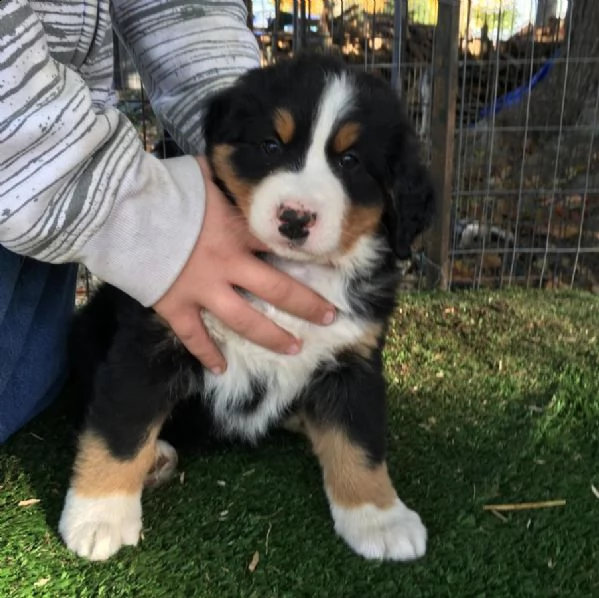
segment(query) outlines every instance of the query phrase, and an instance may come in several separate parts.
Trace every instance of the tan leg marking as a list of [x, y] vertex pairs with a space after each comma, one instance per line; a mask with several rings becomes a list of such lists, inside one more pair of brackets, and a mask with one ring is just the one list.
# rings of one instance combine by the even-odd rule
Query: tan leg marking
[[323, 470], [324, 483], [330, 498], [337, 505], [347, 508], [358, 507], [370, 503], [384, 510], [393, 507], [397, 499], [397, 495], [388, 474], [386, 463], [381, 464], [371, 467], [363, 450], [352, 443], [343, 432], [332, 429], [320, 429], [306, 421], [306, 431], [312, 443], [313, 449], [319, 460]]
[[296, 126], [294, 118], [290, 111], [284, 108], [278, 108], [275, 112], [273, 120], [275, 130], [283, 143], [287, 144], [292, 140]]
[[154, 463], [156, 455], [156, 441], [160, 427], [156, 427], [150, 430], [147, 440], [133, 458], [125, 461], [119, 460], [112, 456], [103, 440], [91, 432], [86, 432], [80, 437], [78, 454], [76, 458], [71, 486], [77, 495], [83, 497], [97, 497], [115, 494], [134, 494], [140, 492], [143, 486], [146, 475]]

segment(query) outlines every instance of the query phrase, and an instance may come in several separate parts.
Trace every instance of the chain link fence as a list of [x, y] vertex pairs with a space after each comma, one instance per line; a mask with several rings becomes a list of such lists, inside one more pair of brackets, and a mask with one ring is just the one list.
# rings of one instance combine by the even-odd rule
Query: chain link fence
[[[401, 96], [420, 137], [425, 159], [429, 162], [440, 191], [440, 205], [435, 224], [408, 269], [409, 286], [435, 286], [445, 289], [522, 286], [533, 288], [577, 287], [599, 292], [599, 37], [599, 3], [594, 0], [353, 0], [255, 0], [249, 3], [250, 17], [266, 65], [306, 48], [337, 52], [354, 68], [371, 71], [386, 79]], [[121, 109], [136, 123], [148, 152], [162, 143], [171, 143], [154, 116], [126, 51], [118, 46], [115, 56], [116, 83]]]

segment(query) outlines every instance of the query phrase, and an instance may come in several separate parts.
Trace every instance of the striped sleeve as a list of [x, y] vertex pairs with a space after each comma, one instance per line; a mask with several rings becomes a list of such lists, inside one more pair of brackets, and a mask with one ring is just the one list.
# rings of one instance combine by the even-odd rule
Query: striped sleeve
[[228, 85], [247, 70], [260, 67], [260, 53], [255, 37], [246, 25], [247, 11], [242, 0], [112, 0], [112, 13], [115, 29], [132, 56], [156, 114], [183, 150], [189, 153], [202, 153], [203, 141], [200, 123], [203, 100], [213, 92]]
[[[200, 170], [192, 156], [160, 161], [144, 152], [135, 129], [126, 118], [112, 107], [102, 111], [94, 106], [90, 90], [77, 72], [58, 62], [50, 55], [42, 23], [26, 0], [1, 0], [0, 5], [0, 244], [17, 253], [53, 263], [82, 262], [99, 277], [117, 286], [146, 305], [155, 303], [171, 285], [189, 256], [201, 227], [204, 210], [204, 187]], [[95, 33], [109, 30], [108, 15], [105, 10], [105, 22], [98, 21]]]

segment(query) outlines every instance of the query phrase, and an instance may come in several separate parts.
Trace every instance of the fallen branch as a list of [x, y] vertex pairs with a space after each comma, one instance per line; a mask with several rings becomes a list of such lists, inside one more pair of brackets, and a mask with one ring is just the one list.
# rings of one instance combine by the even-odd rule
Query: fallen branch
[[551, 508], [565, 506], [567, 500], [560, 499], [556, 500], [507, 504], [483, 505], [483, 511], [494, 511], [498, 512], [526, 510], [533, 509]]
[[41, 502], [41, 499], [33, 498], [30, 499], [22, 500], [18, 502], [18, 506], [26, 507], [29, 506], [37, 504]]

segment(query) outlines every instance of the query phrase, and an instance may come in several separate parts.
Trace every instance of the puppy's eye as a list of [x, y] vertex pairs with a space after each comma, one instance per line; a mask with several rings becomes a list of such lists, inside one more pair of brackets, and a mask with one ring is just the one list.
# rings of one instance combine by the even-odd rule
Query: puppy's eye
[[344, 152], [338, 159], [339, 166], [343, 169], [350, 170], [354, 168], [359, 164], [359, 160], [357, 156], [350, 152]]
[[275, 155], [281, 153], [282, 149], [281, 144], [276, 140], [272, 139], [268, 139], [261, 143], [261, 148], [264, 153], [268, 155]]

